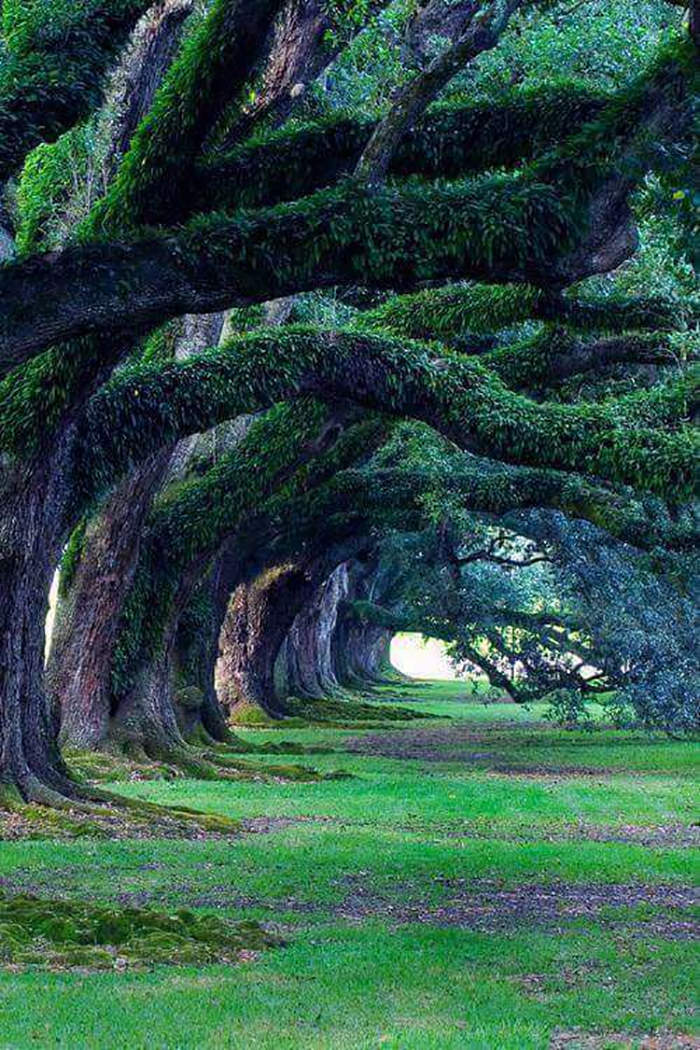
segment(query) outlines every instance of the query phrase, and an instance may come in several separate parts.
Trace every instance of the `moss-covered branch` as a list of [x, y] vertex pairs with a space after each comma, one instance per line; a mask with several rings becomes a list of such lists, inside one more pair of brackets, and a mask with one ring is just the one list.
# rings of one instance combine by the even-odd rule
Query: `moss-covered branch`
[[[229, 216], [213, 214], [194, 220], [178, 234], [136, 239], [132, 244], [98, 244], [64, 250], [58, 257], [40, 257], [0, 269], [0, 369], [6, 370], [58, 341], [107, 328], [154, 325], [179, 312], [204, 312], [271, 299], [305, 290], [349, 283], [405, 289], [424, 281], [463, 278], [562, 286], [618, 265], [636, 248], [627, 200], [667, 138], [679, 135], [686, 124], [689, 56], [678, 42], [628, 96], [608, 104], [598, 121], [522, 173], [486, 177], [469, 184], [389, 187], [369, 192], [351, 180], [287, 205]], [[118, 196], [122, 203], [129, 197], [123, 186]]]
[[394, 296], [381, 305], [362, 314], [360, 323], [365, 327], [388, 329], [395, 334], [420, 339], [439, 339], [451, 344], [472, 334], [490, 333], [530, 320], [550, 321], [573, 331], [592, 331], [609, 334], [639, 331], [670, 331], [698, 322], [697, 306], [655, 297], [612, 296], [605, 298], [582, 299], [523, 284], [490, 285], [466, 283], [428, 289], [412, 294]]
[[[123, 326], [153, 326], [178, 313], [210, 311], [264, 301], [310, 289], [346, 284], [406, 288], [426, 280], [451, 277], [546, 282], [557, 279], [557, 264], [587, 233], [578, 202], [562, 200], [552, 186], [499, 176], [467, 186], [390, 188], [372, 193], [350, 182], [290, 205], [235, 216], [214, 215], [194, 221], [177, 235], [153, 237], [126, 244], [106, 244], [67, 249], [57, 256], [40, 256], [0, 269], [0, 371], [6, 371], [56, 342]], [[583, 261], [580, 277], [592, 271]]]
[[[438, 348], [377, 335], [294, 327], [271, 332], [258, 332], [231, 342], [219, 351], [203, 354], [182, 363], [125, 368], [91, 400], [82, 424], [83, 472], [87, 487], [106, 483], [162, 444], [230, 418], [306, 392], [327, 399], [347, 398], [383, 411], [424, 420], [461, 446], [511, 463], [532, 464], [594, 474], [672, 496], [687, 497], [695, 481], [697, 437], [690, 429], [664, 430], [648, 425], [642, 403], [635, 401], [632, 422], [615, 402], [577, 405], [538, 404], [508, 389], [497, 376], [477, 361], [444, 352]], [[690, 402], [692, 377], [672, 397], [672, 416], [679, 417], [678, 395]]]
[[92, 112], [100, 104], [105, 74], [138, 19], [149, 8], [149, 0], [91, 0], [87, 3], [69, 5], [40, 0], [40, 3], [14, 4], [4, 19], [3, 28], [7, 49], [0, 63], [0, 181], [7, 179], [19, 166], [30, 150], [41, 142], [50, 142]]
[[[557, 143], [577, 127], [600, 113], [607, 97], [579, 84], [564, 83], [543, 88], [520, 88], [502, 100], [468, 104], [440, 103], [432, 107], [414, 130], [400, 142], [389, 169], [392, 175], [453, 178], [493, 168], [511, 167], [528, 160]], [[197, 168], [196, 199], [200, 208], [256, 207], [296, 199], [350, 174], [370, 137], [373, 125], [353, 116], [343, 115], [312, 123], [295, 124], [264, 134], [224, 156], [203, 160]]]
[[382, 182], [385, 177], [395, 151], [401, 139], [434, 99], [455, 76], [481, 54], [495, 48], [512, 15], [523, 0], [496, 0], [477, 12], [471, 3], [466, 5], [467, 13], [465, 26], [455, 27], [454, 36], [447, 30], [450, 44], [428, 62], [418, 74], [400, 89], [393, 101], [389, 111], [374, 129], [357, 165], [356, 177], [371, 184]]
[[186, 41], [158, 91], [149, 114], [138, 129], [113, 185], [90, 222], [91, 230], [102, 228], [109, 231], [145, 221], [172, 224], [180, 218], [190, 197], [192, 170], [215, 121], [243, 88], [260, 58], [271, 23], [284, 5], [284, 0], [216, 0], [203, 22]]

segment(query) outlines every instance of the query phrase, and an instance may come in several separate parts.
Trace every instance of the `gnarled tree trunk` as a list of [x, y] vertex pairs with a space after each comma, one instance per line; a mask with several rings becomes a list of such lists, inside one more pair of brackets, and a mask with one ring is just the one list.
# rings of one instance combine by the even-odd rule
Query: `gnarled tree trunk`
[[278, 653], [296, 615], [309, 598], [314, 586], [302, 565], [288, 564], [266, 570], [251, 583], [241, 583], [233, 593], [226, 613], [220, 640], [220, 656], [217, 672], [220, 701], [231, 710], [241, 703], [257, 705], [273, 717], [281, 717], [285, 712], [284, 703], [276, 696], [274, 668]]
[[8, 464], [3, 476], [3, 510], [0, 522], [0, 781], [17, 788], [25, 799], [52, 801], [57, 793], [74, 796], [79, 790], [70, 780], [59, 753], [57, 742], [57, 719], [44, 690], [45, 627], [52, 579], [61, 549], [69, 490], [65, 462], [69, 454], [71, 435], [67, 430], [51, 454], [39, 455], [32, 464], [20, 467]]
[[101, 513], [88, 527], [74, 578], [59, 597], [47, 675], [47, 688], [61, 712], [61, 740], [75, 747], [94, 748], [103, 742], [108, 733], [110, 714], [110, 674], [120, 615], [133, 578], [140, 548], [140, 538], [145, 517], [151, 505], [152, 497], [164, 474], [170, 456], [167, 451], [154, 456], [146, 467], [133, 473], [117, 487]]
[[[59, 599], [47, 677], [49, 693], [61, 710], [61, 740], [76, 747], [97, 748], [106, 741], [110, 728], [112, 662], [122, 612], [137, 566], [144, 526], [154, 496], [164, 482], [184, 472], [197, 442], [196, 438], [164, 449], [124, 479], [112, 493], [104, 508], [88, 526], [74, 578]], [[216, 343], [221, 333], [223, 315], [217, 314], [182, 318], [175, 347], [175, 358], [179, 360]]]
[[194, 566], [180, 583], [177, 593], [155, 651], [146, 652], [129, 691], [115, 710], [109, 726], [108, 742], [135, 754], [144, 753], [155, 760], [173, 758], [185, 751], [186, 745], [177, 716], [174, 694], [176, 671], [175, 654], [179, 621], [196, 585], [202, 567]]
[[280, 669], [288, 694], [302, 697], [321, 698], [331, 695], [339, 686], [334, 667], [333, 636], [337, 623], [338, 604], [347, 595], [347, 563], [341, 563], [318, 589], [307, 605], [296, 617], [280, 653]]

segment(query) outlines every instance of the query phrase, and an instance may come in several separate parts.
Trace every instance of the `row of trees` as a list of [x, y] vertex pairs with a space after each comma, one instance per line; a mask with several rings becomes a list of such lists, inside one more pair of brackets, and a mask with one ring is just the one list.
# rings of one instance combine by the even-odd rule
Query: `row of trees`
[[[667, 27], [646, 67], [607, 89], [576, 81], [510, 86], [490, 98], [472, 90], [474, 64], [514, 33], [535, 32], [540, 19], [573, 17], [547, 3], [511, 0], [410, 3], [312, 0], [189, 0], [4, 2], [0, 86], [0, 161], [7, 181], [0, 300], [0, 776], [27, 798], [56, 802], [80, 793], [61, 758], [59, 740], [84, 747], [117, 746], [178, 758], [189, 739], [226, 740], [228, 731], [220, 698], [250, 700], [280, 713], [274, 670], [286, 663], [290, 689], [301, 691], [304, 662], [326, 660], [325, 682], [373, 672], [388, 631], [410, 621], [446, 637], [497, 681], [515, 658], [535, 682], [587, 689], [574, 658], [597, 667], [607, 688], [629, 680], [630, 645], [607, 652], [580, 609], [571, 610], [562, 570], [536, 626], [531, 595], [502, 604], [495, 578], [476, 603], [460, 561], [486, 528], [488, 562], [507, 557], [492, 541], [503, 515], [544, 507], [590, 523], [639, 554], [681, 624], [692, 624], [688, 560], [696, 542], [694, 372], [685, 335], [697, 318], [692, 300], [588, 288], [585, 281], [618, 268], [638, 250], [639, 196], [655, 216], [649, 187], [672, 207], [681, 240], [692, 218], [686, 206], [698, 35], [697, 15], [663, 3]], [[417, 534], [437, 538], [440, 555], [422, 587], [452, 582], [426, 619], [412, 579], [390, 600], [392, 623], [372, 623], [381, 605], [349, 590], [331, 616], [312, 614], [346, 574], [383, 563], [382, 537], [403, 536], [406, 556]], [[377, 113], [334, 105], [333, 85], [366, 39], [394, 41], [402, 70]], [[665, 685], [646, 700], [645, 721], [688, 728], [698, 719], [684, 676], [679, 703]], [[60, 595], [48, 666], [44, 667], [46, 614], [51, 583], [60, 564]], [[550, 560], [564, 544], [542, 534], [531, 540]], [[534, 517], [509, 532], [528, 538]], [[517, 653], [504, 638], [519, 629]]]

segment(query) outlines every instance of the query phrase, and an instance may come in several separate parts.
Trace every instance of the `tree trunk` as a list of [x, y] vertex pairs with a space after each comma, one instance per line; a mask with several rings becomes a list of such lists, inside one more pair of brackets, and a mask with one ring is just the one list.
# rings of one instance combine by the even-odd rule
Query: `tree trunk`
[[281, 663], [287, 692], [292, 695], [304, 697], [321, 698], [331, 695], [339, 686], [335, 672], [332, 640], [337, 624], [338, 604], [347, 594], [347, 566], [342, 562], [316, 592], [310, 602], [296, 617], [284, 644]]
[[108, 740], [134, 757], [144, 754], [151, 759], [168, 759], [185, 750], [186, 744], [179, 726], [173, 702], [172, 687], [172, 665], [170, 648], [166, 647], [144, 665], [127, 697], [119, 707], [110, 725]]
[[221, 740], [230, 739], [222, 717], [217, 713], [211, 689], [201, 689], [200, 684], [212, 669], [210, 664], [202, 667], [197, 678], [192, 674], [192, 661], [197, 662], [199, 654], [190, 650], [202, 639], [192, 639], [191, 632], [183, 627], [188, 608], [199, 585], [207, 585], [207, 565], [195, 561], [182, 576], [170, 607], [167, 620], [159, 634], [156, 651], [149, 653], [145, 650], [143, 664], [138, 670], [131, 688], [114, 713], [109, 728], [109, 740], [135, 753], [142, 751], [153, 758], [176, 758], [183, 755], [187, 747], [185, 735], [194, 735], [196, 726], [202, 723], [209, 737]]
[[[121, 614], [137, 567], [143, 529], [155, 493], [166, 482], [183, 474], [198, 443], [195, 437], [156, 453], [144, 466], [133, 472], [116, 487], [105, 507], [88, 527], [75, 577], [59, 601], [48, 670], [48, 689], [61, 711], [61, 741], [76, 747], [97, 748], [104, 742], [109, 734], [112, 660], [117, 640]], [[223, 323], [222, 314], [182, 317], [175, 346], [175, 358], [179, 361], [217, 342]]]
[[285, 714], [284, 704], [276, 694], [274, 672], [276, 658], [296, 615], [308, 600], [315, 586], [302, 566], [288, 564], [267, 570], [251, 583], [241, 583], [232, 594], [223, 625], [220, 643], [221, 654], [217, 668], [220, 698], [225, 707], [233, 708], [240, 703], [256, 704], [274, 718]]
[[382, 627], [361, 623], [353, 612], [350, 603], [355, 600], [376, 598], [374, 583], [375, 570], [352, 562], [349, 567], [343, 604], [338, 609], [336, 626], [331, 643], [333, 662], [337, 679], [341, 685], [351, 688], [360, 688], [383, 681], [382, 671], [388, 660], [388, 651], [392, 633]]
[[3, 514], [0, 524], [0, 781], [17, 788], [24, 798], [39, 801], [53, 801], [59, 794], [76, 795], [78, 789], [70, 780], [59, 753], [57, 742], [57, 719], [44, 690], [45, 625], [52, 579], [61, 548], [68, 493], [65, 464], [71, 438], [67, 432], [55, 444], [54, 453], [40, 456], [29, 466], [8, 468], [1, 479]]
[[138, 559], [142, 528], [154, 494], [166, 470], [170, 454], [167, 450], [154, 456], [144, 469], [134, 472], [116, 488], [103, 511], [88, 527], [75, 577], [59, 599], [47, 674], [47, 688], [61, 712], [61, 741], [76, 747], [95, 748], [103, 742], [108, 733], [111, 701], [110, 674], [120, 615], [131, 584]]
[[220, 611], [218, 597], [223, 558], [218, 557], [204, 582], [190, 600], [179, 620], [175, 639], [174, 656], [174, 676], [177, 682], [174, 695], [176, 711], [183, 735], [188, 739], [212, 743], [233, 743], [235, 739], [227, 724], [224, 712], [215, 690], [215, 670], [219, 652], [219, 638], [225, 606]]

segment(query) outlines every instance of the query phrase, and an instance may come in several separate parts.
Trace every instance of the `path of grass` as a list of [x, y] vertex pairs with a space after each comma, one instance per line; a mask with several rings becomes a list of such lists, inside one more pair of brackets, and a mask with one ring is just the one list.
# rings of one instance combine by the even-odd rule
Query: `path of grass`
[[[697, 973], [690, 886], [697, 883], [697, 752], [694, 745], [605, 730], [567, 734], [542, 724], [542, 713], [467, 697], [459, 683], [417, 687], [417, 709], [451, 718], [364, 731], [314, 727], [243, 731], [251, 741], [287, 740], [336, 750], [308, 757], [319, 770], [345, 769], [352, 779], [310, 783], [169, 781], [119, 782], [111, 786], [124, 794], [241, 819], [256, 831], [232, 838], [4, 842], [0, 847], [0, 890], [124, 907], [182, 908], [227, 919], [258, 919], [288, 942], [236, 965], [128, 967], [105, 973], [36, 969], [0, 972], [0, 1050], [55, 1046], [79, 1050], [110, 1048], [363, 1050], [374, 1047], [401, 1050], [546, 1050], [556, 1032], [627, 1033], [631, 1040], [653, 1031], [690, 1032]], [[412, 698], [392, 687], [386, 694], [402, 701]], [[271, 754], [259, 760], [275, 764], [286, 759]]]

